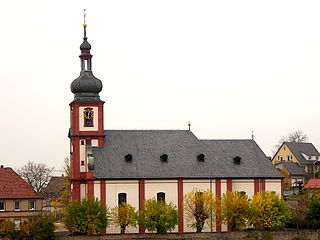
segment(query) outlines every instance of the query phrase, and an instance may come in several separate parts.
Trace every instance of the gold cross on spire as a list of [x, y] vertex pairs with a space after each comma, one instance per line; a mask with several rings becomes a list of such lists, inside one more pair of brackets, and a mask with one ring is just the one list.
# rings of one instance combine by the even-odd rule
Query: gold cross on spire
[[86, 19], [86, 9], [84, 9], [84, 20], [83, 27], [86, 27], [87, 25], [85, 21]]

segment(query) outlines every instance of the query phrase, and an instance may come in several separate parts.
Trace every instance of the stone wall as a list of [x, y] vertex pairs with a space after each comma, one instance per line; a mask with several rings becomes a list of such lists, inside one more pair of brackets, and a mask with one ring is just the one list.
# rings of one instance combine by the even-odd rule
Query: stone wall
[[266, 231], [258, 232], [260, 231], [237, 232], [211, 233], [185, 233], [177, 234], [179, 233], [159, 234], [126, 234], [122, 235], [118, 234], [114, 234], [99, 236], [72, 236], [56, 237], [57, 240], [118, 240], [122, 239], [129, 240], [151, 240], [155, 239], [182, 240], [320, 240], [320, 230], [288, 230], [284, 231]]

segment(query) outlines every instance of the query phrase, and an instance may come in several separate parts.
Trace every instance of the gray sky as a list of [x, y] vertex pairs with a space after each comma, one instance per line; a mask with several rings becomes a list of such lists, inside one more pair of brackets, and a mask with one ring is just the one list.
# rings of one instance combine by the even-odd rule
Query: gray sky
[[69, 85], [80, 73], [79, 49], [83, 34], [83, 9], [87, 8], [87, 35], [92, 47], [94, 75], [103, 81], [104, 87], [100, 96], [105, 102], [105, 129], [187, 129], [187, 122], [191, 120], [193, 133], [200, 139], [239, 139], [251, 138], [251, 130], [255, 131], [255, 139], [266, 154], [270, 155], [274, 144], [284, 135], [298, 129], [307, 133], [311, 142], [320, 150], [319, 107], [320, 73], [320, 1], [211, 1], [164, 0], [158, 1], [77, 1], [12, 0], [2, 1], [0, 18], [1, 22], [1, 59], [1, 93], [2, 113], [0, 129], [1, 163], [18, 169], [28, 161], [43, 162], [58, 169], [62, 167], [64, 158], [68, 156], [69, 103], [74, 99]]

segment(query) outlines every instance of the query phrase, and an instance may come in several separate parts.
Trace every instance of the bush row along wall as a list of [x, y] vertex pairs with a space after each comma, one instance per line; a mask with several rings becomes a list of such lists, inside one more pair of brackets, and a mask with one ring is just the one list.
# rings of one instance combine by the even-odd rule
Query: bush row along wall
[[184, 240], [248, 240], [320, 240], [320, 229], [318, 230], [299, 230], [277, 231], [262, 231], [234, 232], [212, 233], [185, 233], [177, 234], [179, 233], [159, 234], [126, 234], [120, 235], [120, 234], [97, 236], [72, 236], [56, 237], [57, 240], [117, 240], [121, 239], [130, 240], [146, 240], [161, 239]]

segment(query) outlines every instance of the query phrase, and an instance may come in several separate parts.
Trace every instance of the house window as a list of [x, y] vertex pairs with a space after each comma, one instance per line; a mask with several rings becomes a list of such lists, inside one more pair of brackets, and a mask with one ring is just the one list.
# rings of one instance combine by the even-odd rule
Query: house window
[[15, 230], [20, 230], [21, 219], [20, 221], [20, 219], [16, 219], [15, 218], [14, 223]]
[[319, 160], [319, 158], [320, 157], [316, 156], [316, 160]]
[[313, 158], [310, 156], [308, 156], [308, 160], [311, 160]]
[[159, 202], [160, 201], [165, 202], [165, 193], [163, 192], [158, 192], [157, 195], [157, 201]]
[[292, 160], [293, 159], [292, 154], [291, 156], [287, 156], [288, 161]]
[[5, 202], [3, 201], [1, 202], [0, 203], [0, 211], [5, 211]]
[[160, 160], [163, 162], [167, 162], [168, 160], [168, 155], [166, 154], [164, 154], [160, 156]]
[[125, 193], [119, 193], [118, 196], [118, 205], [120, 205], [122, 203], [127, 203], [127, 194]]
[[283, 160], [283, 157], [282, 156], [278, 156], [278, 160], [281, 161]]
[[85, 108], [84, 111], [84, 127], [93, 127], [93, 122], [94, 112], [92, 108]]
[[34, 211], [36, 206], [36, 205], [35, 201], [29, 201], [29, 209], [30, 211]]
[[20, 203], [21, 202], [17, 201], [14, 203], [14, 207], [15, 211], [20, 211]]

